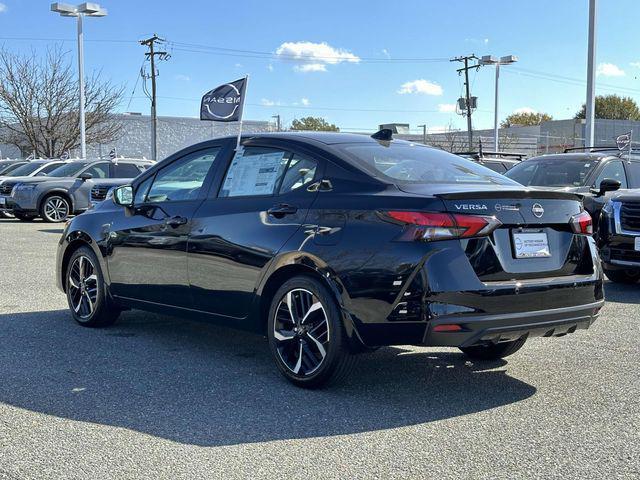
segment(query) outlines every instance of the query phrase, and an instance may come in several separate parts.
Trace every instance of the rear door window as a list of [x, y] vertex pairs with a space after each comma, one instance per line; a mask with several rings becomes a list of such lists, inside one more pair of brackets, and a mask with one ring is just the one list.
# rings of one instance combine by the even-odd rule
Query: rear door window
[[603, 179], [612, 179], [620, 181], [621, 185], [620, 189], [621, 188], [625, 189], [629, 187], [628, 186], [625, 172], [623, 163], [619, 160], [614, 160], [606, 163], [600, 172], [593, 185], [593, 187], [598, 188]]
[[112, 168], [113, 172], [112, 177], [117, 178], [135, 178], [140, 172], [139, 168], [135, 164], [127, 163], [118, 163], [117, 165], [113, 163]]
[[259, 196], [266, 196], [273, 195], [279, 186], [288, 163], [290, 156], [289, 152], [277, 148], [247, 147], [240, 153], [236, 153], [228, 169], [218, 197]]
[[106, 161], [101, 163], [95, 164], [90, 167], [81, 173], [86, 173], [91, 174], [93, 178], [109, 178], [109, 165]]
[[298, 154], [294, 154], [289, 162], [280, 187], [279, 192], [281, 194], [295, 190], [304, 186], [312, 182], [315, 177], [318, 166], [317, 161], [309, 157]]

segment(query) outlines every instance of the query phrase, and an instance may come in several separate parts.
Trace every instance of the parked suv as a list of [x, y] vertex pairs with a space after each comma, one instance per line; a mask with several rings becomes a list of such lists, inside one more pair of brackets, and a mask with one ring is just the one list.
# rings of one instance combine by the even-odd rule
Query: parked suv
[[498, 359], [516, 352], [532, 337], [560, 337], [591, 326], [603, 304], [602, 270], [592, 234], [591, 218], [582, 208], [579, 197], [570, 193], [532, 190], [467, 159], [436, 149], [390, 138], [390, 131], [382, 131], [373, 138], [361, 135], [309, 132], [250, 135], [236, 149], [236, 137], [213, 140], [181, 150], [143, 173], [130, 184], [115, 189], [112, 201], [104, 201], [67, 223], [57, 250], [57, 284], [66, 294], [71, 316], [84, 327], [102, 327], [113, 323], [123, 309], [135, 308], [176, 314], [262, 332], [267, 336], [275, 365], [288, 380], [302, 387], [317, 387], [344, 375], [353, 364], [355, 353], [384, 345], [456, 346], [473, 359]]
[[459, 155], [477, 162], [486, 167], [496, 172], [503, 174], [507, 171], [521, 162], [527, 155], [522, 153], [500, 152], [489, 152], [481, 150], [477, 151], [459, 152], [455, 152], [456, 155]]
[[604, 271], [607, 277], [614, 282], [627, 283], [636, 283], [640, 278], [640, 190], [631, 190], [626, 192], [615, 194], [605, 205], [602, 210], [597, 240], [603, 264]]
[[17, 167], [12, 169], [5, 175], [0, 175], [0, 218], [13, 217], [11, 210], [7, 208], [6, 196], [3, 195], [4, 190], [2, 186], [3, 182], [7, 181], [14, 184], [32, 177], [41, 176], [46, 176], [54, 170], [68, 162], [60, 160], [36, 160], [23, 163]]
[[132, 177], [134, 173], [140, 173], [153, 164], [151, 160], [123, 159], [117, 161], [101, 160], [81, 160], [71, 162], [55, 170], [45, 177], [36, 177], [15, 182], [4, 181], [0, 187], [0, 195], [9, 195], [6, 199], [7, 206], [19, 220], [29, 220], [39, 215], [47, 222], [61, 222], [66, 220], [69, 215], [81, 213], [89, 208], [88, 195], [84, 197], [86, 201], [79, 201], [73, 194], [85, 181], [94, 178], [100, 179], [111, 178]]
[[525, 186], [575, 193], [583, 197], [584, 207], [591, 214], [596, 227], [602, 207], [611, 196], [611, 191], [640, 188], [640, 157], [633, 156], [629, 160], [626, 153], [622, 154], [616, 150], [610, 149], [602, 150], [595, 149], [587, 152], [572, 152], [557, 154], [551, 154], [528, 158], [503, 174]]

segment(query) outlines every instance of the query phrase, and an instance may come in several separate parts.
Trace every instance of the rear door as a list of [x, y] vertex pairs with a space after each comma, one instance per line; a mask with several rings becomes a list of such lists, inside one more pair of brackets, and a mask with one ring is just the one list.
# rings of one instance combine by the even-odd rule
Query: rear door
[[255, 294], [255, 289], [263, 268], [278, 252], [286, 242], [303, 224], [317, 193], [306, 188], [322, 176], [323, 161], [303, 152], [294, 151], [285, 146], [267, 146], [252, 145], [235, 155], [219, 185], [203, 203], [195, 214], [188, 255], [189, 275], [195, 308], [228, 317], [241, 318], [248, 316]]
[[222, 145], [216, 145], [178, 157], [135, 186], [134, 208], [127, 214], [118, 216], [110, 226], [108, 264], [111, 281], [111, 290], [114, 295], [148, 302], [188, 308], [192, 307], [187, 270], [187, 241], [191, 227], [194, 213], [203, 200], [217, 167], [217, 160], [223, 150]]
[[[602, 180], [607, 179], [613, 179], [621, 182], [620, 190], [629, 188], [629, 185], [624, 163], [621, 159], [613, 159], [602, 163], [593, 174], [593, 179], [590, 183], [592, 189], [598, 189]], [[598, 220], [602, 208], [606, 202], [615, 192], [608, 192], [603, 196], [593, 195], [589, 195], [585, 197], [584, 202], [585, 208], [591, 215], [594, 221], [594, 225], [598, 225]]]

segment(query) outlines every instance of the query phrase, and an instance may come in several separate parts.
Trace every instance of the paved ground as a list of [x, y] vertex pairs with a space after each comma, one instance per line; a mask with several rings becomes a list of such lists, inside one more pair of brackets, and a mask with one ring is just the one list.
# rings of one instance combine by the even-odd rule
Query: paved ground
[[326, 391], [307, 392], [283, 382], [272, 364], [263, 338], [194, 322], [135, 311], [126, 313], [118, 325], [101, 331], [77, 327], [66, 312], [65, 297], [54, 288], [54, 251], [62, 227], [38, 222], [0, 221], [0, 478], [16, 479], [29, 478], [170, 478], [476, 478], [640, 478], [640, 286], [624, 287], [607, 283], [608, 302], [599, 321], [589, 331], [558, 339], [534, 340], [507, 362], [472, 364], [454, 349], [388, 348], [363, 357], [349, 383]]

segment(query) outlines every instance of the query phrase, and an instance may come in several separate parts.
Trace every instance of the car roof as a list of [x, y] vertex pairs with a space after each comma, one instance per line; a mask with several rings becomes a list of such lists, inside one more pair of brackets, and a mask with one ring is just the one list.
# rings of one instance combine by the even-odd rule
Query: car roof
[[[316, 142], [328, 145], [351, 143], [378, 143], [378, 140], [373, 139], [370, 135], [349, 133], [333, 132], [299, 131], [301, 132], [268, 132], [242, 135], [242, 140], [256, 139], [263, 138], [274, 139], [293, 140], [305, 142]], [[395, 139], [391, 142], [398, 143], [411, 143], [403, 140]], [[234, 138], [238, 138], [235, 136], [228, 136], [224, 139]]]

